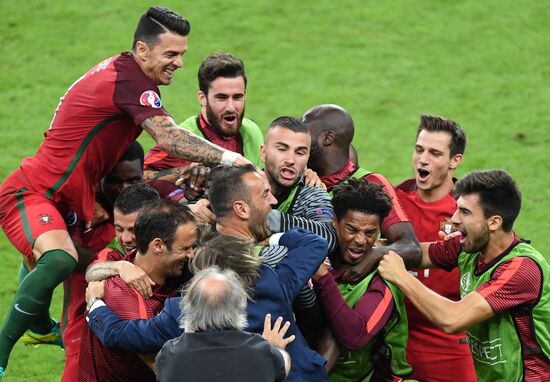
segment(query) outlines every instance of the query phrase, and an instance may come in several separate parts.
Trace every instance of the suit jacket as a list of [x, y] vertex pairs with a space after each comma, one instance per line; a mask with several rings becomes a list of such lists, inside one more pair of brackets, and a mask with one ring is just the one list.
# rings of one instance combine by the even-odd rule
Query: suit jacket
[[[292, 365], [287, 381], [329, 381], [324, 367], [325, 359], [310, 348], [296, 325], [292, 308], [292, 303], [302, 288], [318, 268], [327, 255], [327, 241], [309, 231], [294, 229], [283, 234], [278, 243], [288, 248], [288, 255], [279, 262], [274, 269], [262, 264], [260, 274], [255, 283], [253, 301], [249, 301], [247, 308], [248, 322], [247, 332], [262, 333], [265, 314], [270, 313], [273, 320], [280, 316], [291, 323], [287, 336], [293, 335], [297, 338], [284, 349], [291, 355]], [[166, 300], [164, 308], [159, 315], [149, 320], [136, 320], [126, 321], [119, 318], [107, 307], [98, 307], [88, 314], [88, 325], [106, 346], [122, 349], [129, 349], [138, 353], [149, 353], [158, 351], [167, 340], [180, 336], [183, 331], [179, 328], [180, 304], [181, 297]]]

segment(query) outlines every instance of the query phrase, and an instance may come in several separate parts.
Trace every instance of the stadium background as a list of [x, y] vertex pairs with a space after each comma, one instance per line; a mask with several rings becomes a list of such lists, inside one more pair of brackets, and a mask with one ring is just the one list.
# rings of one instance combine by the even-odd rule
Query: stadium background
[[[243, 58], [249, 79], [246, 114], [264, 128], [279, 114], [299, 116], [311, 106], [322, 103], [336, 103], [348, 109], [354, 118], [356, 129], [354, 142], [362, 167], [382, 173], [394, 183], [411, 176], [410, 159], [419, 115], [423, 113], [439, 114], [456, 120], [467, 131], [469, 140], [464, 161], [456, 174], [460, 176], [473, 169], [504, 168], [516, 178], [523, 192], [525, 204], [515, 229], [519, 235], [530, 240], [549, 259], [550, 243], [547, 201], [550, 197], [548, 149], [550, 142], [549, 84], [550, 9], [544, 1], [517, 1], [505, 0], [437, 2], [433, 1], [334, 1], [194, 0], [161, 2], [191, 20], [192, 28], [183, 69], [178, 71], [171, 86], [161, 88], [164, 105], [178, 121], [198, 112], [196, 70], [201, 60], [215, 50], [227, 51]], [[28, 0], [0, 3], [0, 64], [2, 101], [0, 105], [0, 179], [7, 177], [24, 156], [32, 155], [39, 145], [61, 96], [74, 81], [99, 61], [131, 47], [133, 31], [141, 14], [153, 3], [126, 0], [85, 2]], [[17, 344], [12, 354], [5, 381], [59, 381], [64, 359], [64, 353], [57, 348], [44, 346], [35, 349]], [[0, 293], [0, 316], [2, 320], [17, 286], [17, 274], [20, 258], [2, 233], [0, 239], [1, 280]], [[61, 294], [58, 288], [52, 307], [55, 316], [60, 317]], [[153, 141], [142, 137], [141, 142], [149, 149]]]

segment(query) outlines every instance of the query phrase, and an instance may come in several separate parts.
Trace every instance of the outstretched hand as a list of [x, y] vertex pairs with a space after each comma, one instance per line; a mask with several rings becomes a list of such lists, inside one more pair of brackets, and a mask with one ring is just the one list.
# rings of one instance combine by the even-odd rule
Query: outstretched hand
[[282, 317], [278, 317], [273, 326], [271, 326], [271, 316], [268, 312], [265, 317], [264, 324], [264, 329], [262, 335], [262, 337], [266, 340], [272, 345], [282, 350], [284, 350], [287, 344], [295, 340], [294, 334], [284, 339], [284, 336], [290, 326], [290, 322], [286, 321], [282, 327], [283, 319]]

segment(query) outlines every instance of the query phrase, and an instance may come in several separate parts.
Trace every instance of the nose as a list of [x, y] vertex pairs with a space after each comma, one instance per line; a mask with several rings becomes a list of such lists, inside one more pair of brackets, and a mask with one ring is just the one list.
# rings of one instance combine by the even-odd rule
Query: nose
[[355, 243], [359, 245], [363, 245], [366, 244], [367, 240], [367, 238], [365, 234], [361, 232], [358, 232], [354, 238]]
[[128, 231], [125, 230], [122, 235], [121, 237], [121, 241], [124, 243], [129, 243], [133, 241], [133, 234]]
[[278, 202], [277, 200], [271, 192], [269, 192], [269, 204], [272, 206], [276, 205]]
[[429, 152], [425, 151], [424, 152], [423, 151], [421, 155], [420, 153], [419, 161], [420, 163], [424, 163], [424, 164], [428, 162], [428, 153]]
[[459, 218], [459, 209], [457, 208], [452, 216], [450, 220], [453, 225], [458, 225], [462, 222], [461, 221]]
[[173, 62], [173, 63], [177, 68], [181, 68], [183, 65], [183, 60], [182, 56], [178, 55]]

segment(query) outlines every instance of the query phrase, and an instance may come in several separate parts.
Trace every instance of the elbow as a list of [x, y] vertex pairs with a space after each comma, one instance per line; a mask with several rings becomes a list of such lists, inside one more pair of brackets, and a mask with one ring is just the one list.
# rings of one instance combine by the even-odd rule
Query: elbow
[[439, 326], [441, 330], [442, 330], [447, 334], [457, 334], [462, 333], [465, 331], [466, 327], [460, 323], [457, 319], [451, 319], [446, 322], [440, 324]]

